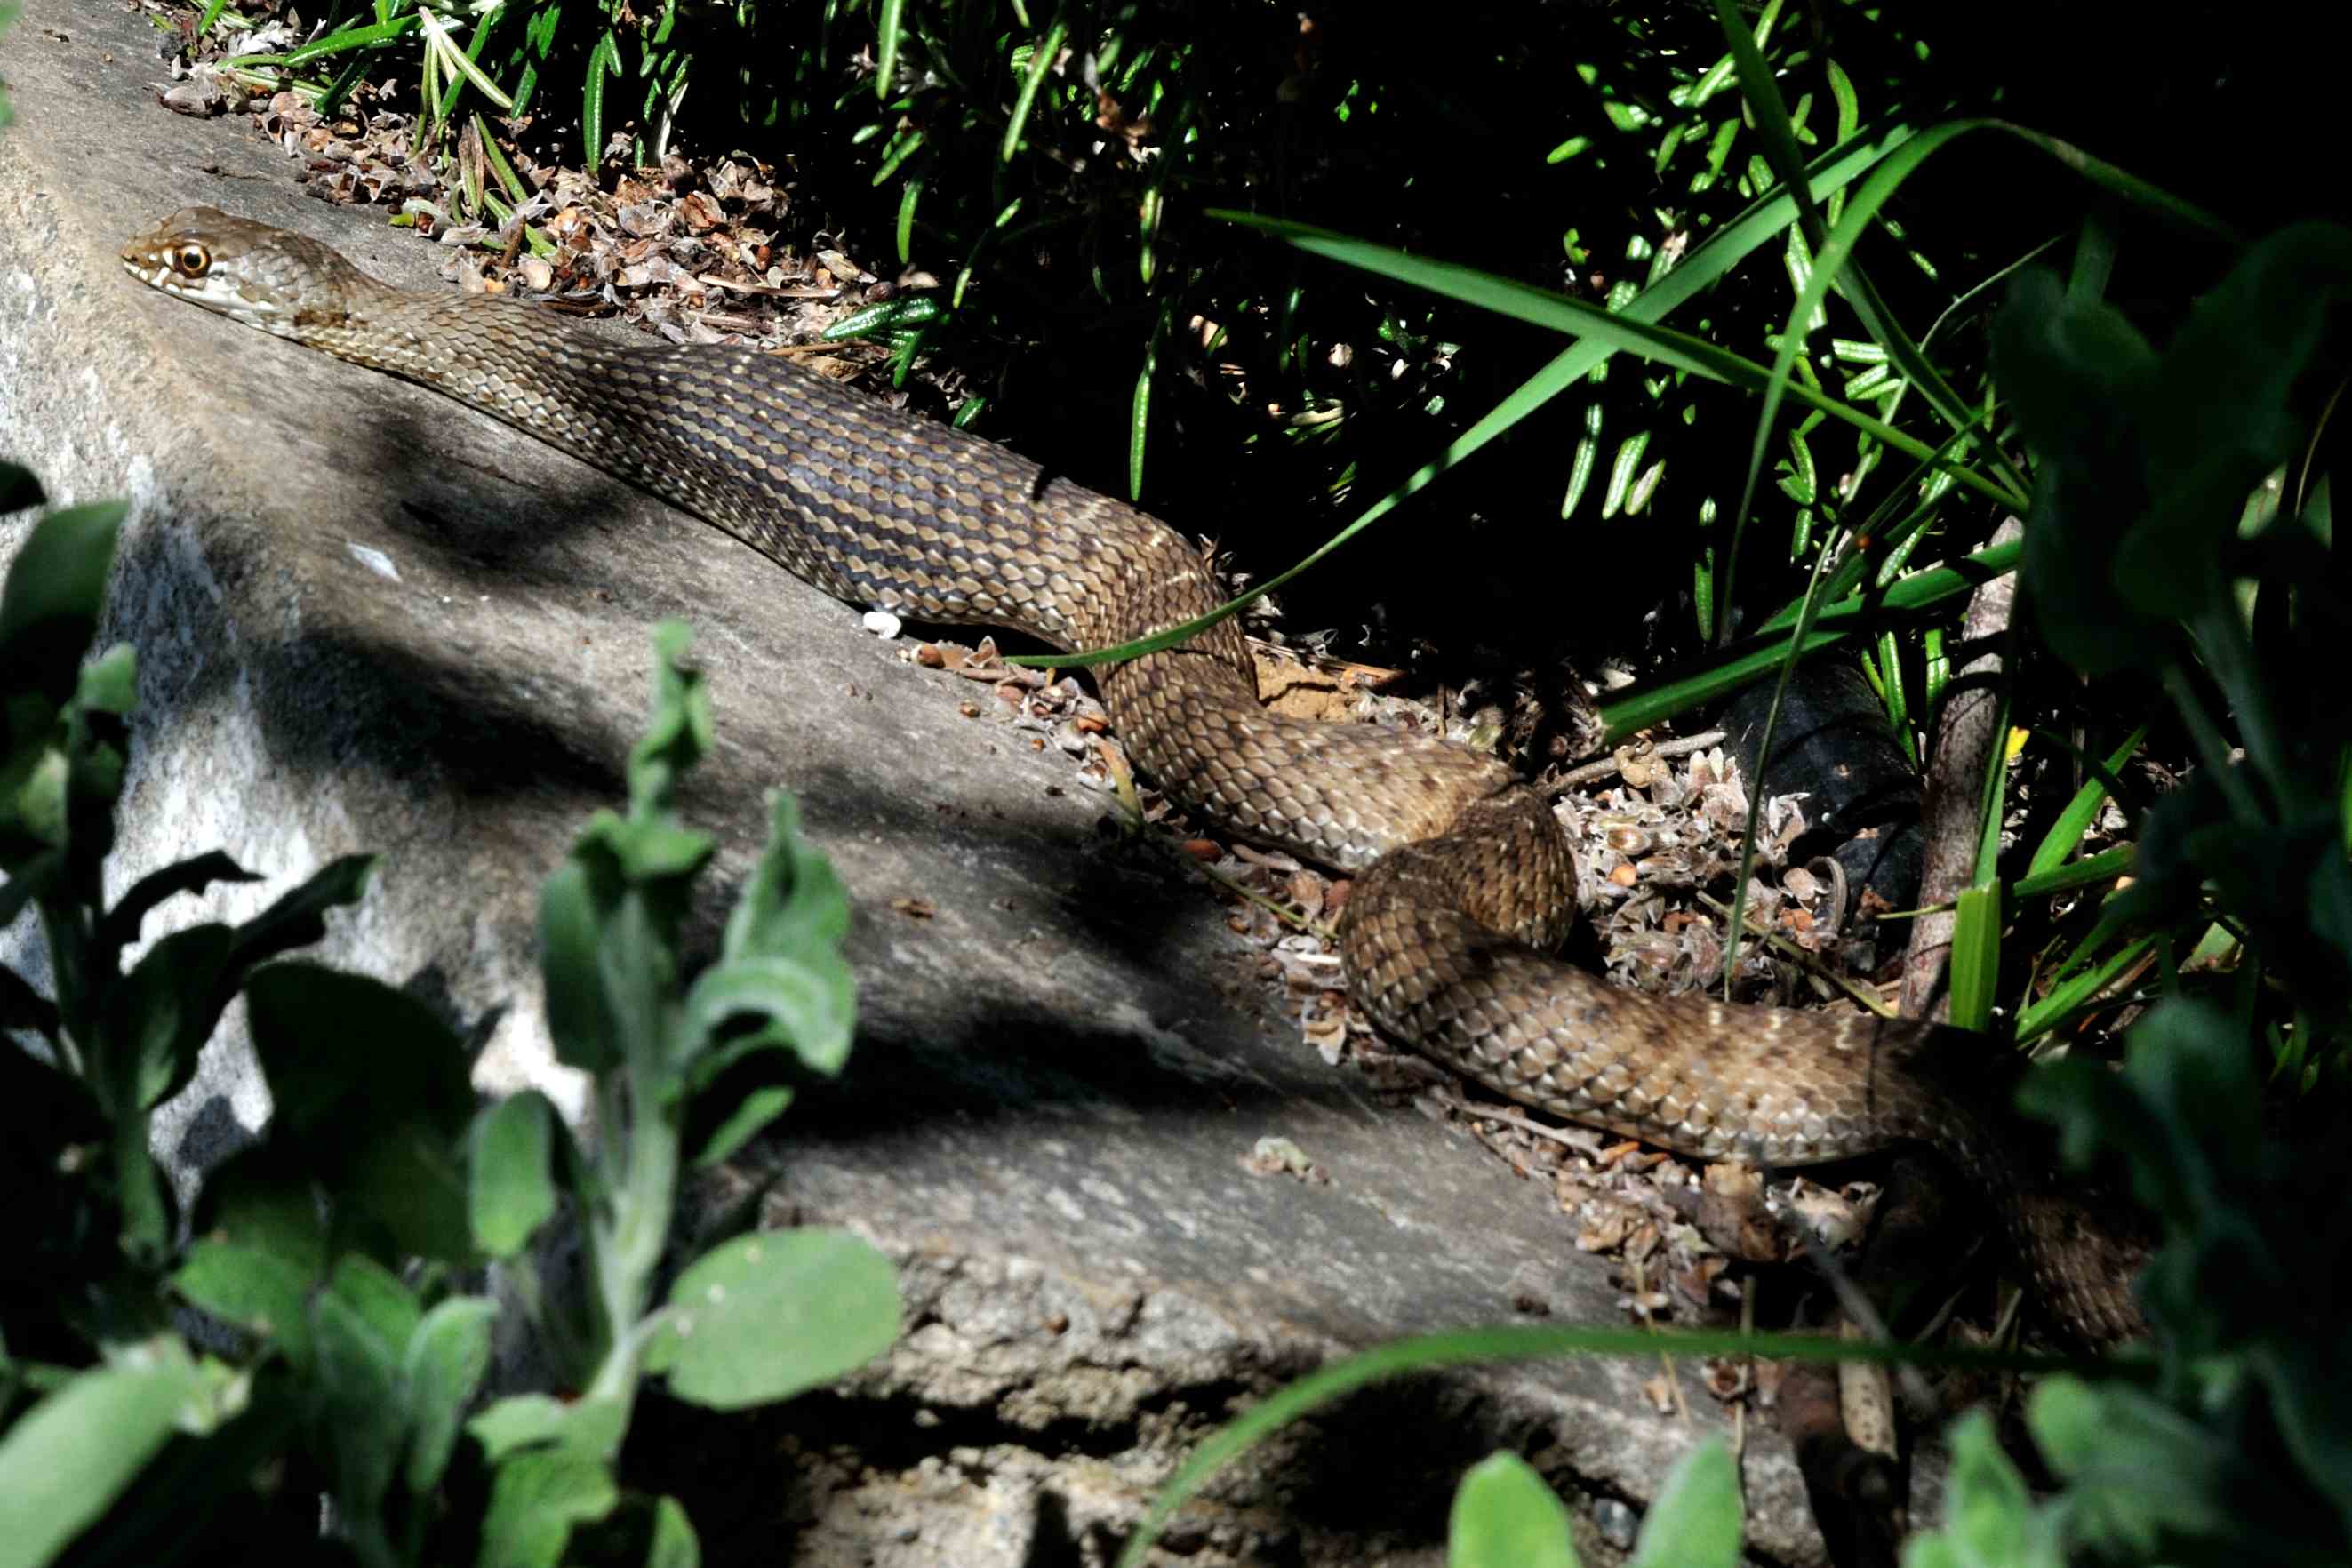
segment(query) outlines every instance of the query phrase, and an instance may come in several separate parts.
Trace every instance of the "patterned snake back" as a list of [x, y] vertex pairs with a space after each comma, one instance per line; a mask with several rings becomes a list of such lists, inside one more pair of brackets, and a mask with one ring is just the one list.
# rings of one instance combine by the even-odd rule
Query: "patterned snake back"
[[[1422, 735], [1286, 718], [1261, 708], [1242, 635], [1229, 619], [1186, 645], [1093, 672], [1129, 753], [1173, 797], [1238, 835], [1360, 874], [1339, 937], [1352, 995], [1380, 1027], [1457, 1071], [1525, 1104], [1691, 1155], [1782, 1167], [1836, 1160], [1912, 1142], [1934, 1146], [1990, 1191], [2046, 1304], [2075, 1336], [2096, 1344], [2141, 1331], [2127, 1284], [2137, 1252], [2054, 1187], [2007, 1110], [2009, 1077], [1988, 1083], [1984, 1044], [1916, 1022], [1752, 1007], [1622, 991], [1550, 956], [1574, 914], [1575, 859], [1546, 802], [1496, 760]], [[1065, 650], [1112, 646], [1202, 615], [1222, 601], [1204, 557], [1166, 525], [964, 431], [908, 416], [776, 357], [740, 349], [610, 342], [556, 314], [490, 299], [394, 290], [309, 238], [195, 206], [123, 247], [122, 264], [147, 284], [335, 356], [428, 386], [513, 425], [711, 522], [831, 595], [925, 621], [1016, 627]]]

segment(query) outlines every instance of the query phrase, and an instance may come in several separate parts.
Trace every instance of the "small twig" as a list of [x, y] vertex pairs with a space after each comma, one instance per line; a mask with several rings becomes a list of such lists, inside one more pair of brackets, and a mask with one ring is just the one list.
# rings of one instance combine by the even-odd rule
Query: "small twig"
[[1554, 1142], [1585, 1153], [1592, 1152], [1601, 1134], [1580, 1124], [1565, 1128], [1549, 1125], [1512, 1110], [1475, 1103], [1440, 1088], [1432, 1093], [1449, 1108], [1470, 1117], [1501, 1123]]
[[[1894, 1008], [1868, 987], [1827, 966], [1818, 954], [1808, 952], [1770, 927], [1749, 922], [1748, 936], [1759, 941], [1780, 956], [1796, 963], [1806, 973], [1837, 987], [1853, 1000], [1884, 1019], [1897, 1016]], [[1702, 891], [1694, 893], [1698, 903], [1728, 921], [1730, 910], [1725, 903]]]
[[[1620, 763], [1612, 756], [1580, 765], [1568, 771], [1545, 788], [1547, 798], [1554, 798], [1579, 785], [1610, 777], [1619, 773]], [[1683, 756], [1722, 743], [1727, 732], [1721, 730], [1712, 730], [1698, 734], [1655, 742], [1646, 755], [1671, 758]]]
[[1220, 871], [1185, 852], [1180, 844], [1171, 842], [1168, 834], [1153, 834], [1151, 837], [1165, 844], [1169, 852], [1227, 890], [1261, 908], [1295, 929], [1328, 941], [1336, 940], [1336, 929], [1318, 922], [1250, 889], [1230, 875]]

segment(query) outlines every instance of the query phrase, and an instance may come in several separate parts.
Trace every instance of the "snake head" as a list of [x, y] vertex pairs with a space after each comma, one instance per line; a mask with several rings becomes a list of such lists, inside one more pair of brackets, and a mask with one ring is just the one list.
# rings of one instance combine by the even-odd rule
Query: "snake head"
[[294, 324], [348, 314], [352, 301], [380, 286], [319, 241], [204, 206], [190, 206], [161, 220], [153, 228], [124, 244], [118, 255], [126, 270], [152, 288], [281, 335], [293, 335]]

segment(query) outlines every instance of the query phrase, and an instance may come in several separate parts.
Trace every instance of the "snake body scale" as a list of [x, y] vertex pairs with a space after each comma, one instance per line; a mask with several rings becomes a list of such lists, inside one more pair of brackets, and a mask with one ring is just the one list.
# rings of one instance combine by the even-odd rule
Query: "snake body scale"
[[[1574, 853], [1547, 803], [1500, 761], [1424, 736], [1281, 716], [1261, 708], [1242, 634], [1228, 619], [1183, 646], [1092, 671], [1131, 757], [1175, 799], [1235, 834], [1359, 876], [1338, 936], [1350, 994], [1381, 1030], [1520, 1103], [1693, 1156], [1797, 1167], [1918, 1142], [1935, 1148], [1988, 1190], [2047, 1308], [2078, 1339], [2101, 1344], [2142, 1331], [2127, 1283], [2136, 1251], [2057, 1187], [2008, 1108], [2010, 1076], [1989, 1070], [1984, 1044], [1923, 1023], [1746, 1006], [1622, 990], [1550, 955], [1574, 915]], [[374, 280], [316, 240], [194, 206], [122, 247], [122, 265], [143, 283], [294, 342], [436, 390], [523, 430], [710, 522], [835, 597], [929, 622], [1015, 627], [1066, 651], [1121, 644], [1203, 614], [1223, 601], [1203, 556], [1166, 524], [962, 430], [908, 416], [779, 358], [740, 348], [612, 343], [552, 312], [486, 298], [401, 291]]]

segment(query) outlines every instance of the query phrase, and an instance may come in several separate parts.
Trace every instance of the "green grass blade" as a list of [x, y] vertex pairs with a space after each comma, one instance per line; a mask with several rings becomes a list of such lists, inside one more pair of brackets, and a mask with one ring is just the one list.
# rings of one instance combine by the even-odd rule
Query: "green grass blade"
[[1998, 987], [2003, 906], [1998, 881], [1965, 889], [1958, 895], [1949, 955], [1948, 991], [1950, 1022], [1959, 1027], [1981, 1033], [1990, 1032]]
[[[1307, 570], [1446, 471], [1609, 360], [1617, 352], [1613, 344], [1588, 337], [1572, 343], [1443, 452], [1300, 562], [1202, 616], [1129, 643], [1063, 656], [1013, 656], [1007, 662], [1043, 666], [1108, 664], [1179, 644]], [[1761, 197], [1686, 256], [1682, 264], [1644, 289], [1614, 313], [1619, 320], [1654, 321], [1693, 298], [1785, 228], [1796, 211], [1792, 196], [1783, 191]], [[1845, 186], [1913, 134], [1909, 128], [1901, 125], [1876, 130], [1822, 154], [1808, 173], [1815, 195]], [[1251, 223], [1252, 216], [1214, 208], [1209, 216]]]
[[2017, 1023], [2017, 1038], [2023, 1044], [2054, 1029], [2094, 1002], [2097, 995], [2141, 960], [2159, 939], [2159, 934], [2150, 934], [2136, 941], [2099, 963], [2055, 986], [2048, 994], [2022, 1010]]
[[902, 29], [901, 26], [904, 0], [881, 0], [877, 16], [877, 62], [876, 81], [877, 95], [886, 103], [891, 95]]
[[[1801, 651], [1810, 653], [1859, 631], [1873, 629], [1885, 615], [1913, 614], [1973, 590], [1982, 583], [2014, 568], [2022, 543], [2011, 542], [1977, 552], [1960, 563], [1913, 574], [1877, 595], [1856, 595], [1822, 608]], [[1790, 638], [1775, 626], [1759, 646], [1734, 653], [1696, 671], [1634, 689], [1600, 708], [1607, 745], [1690, 709], [1709, 703], [1772, 670], [1786, 655]]]
[[278, 55], [261, 54], [237, 57], [236, 64], [242, 68], [267, 66], [292, 68], [316, 59], [360, 49], [368, 49], [398, 38], [415, 29], [419, 18], [413, 13], [377, 25], [349, 27]]
[[[1772, 385], [1770, 368], [1697, 337], [1654, 323], [1630, 310], [1613, 311], [1464, 266], [1391, 250], [1303, 224], [1213, 208], [1209, 214], [1278, 235], [1301, 249], [1504, 315], [1601, 343], [1612, 351], [1628, 350], [1653, 363], [1760, 394]], [[1843, 401], [1791, 381], [1786, 394], [1909, 456], [1930, 458], [1936, 449]], [[2026, 503], [2022, 490], [2002, 485], [1946, 459], [1937, 466], [1996, 504], [2021, 511]]]
[[1129, 485], [1130, 500], [1139, 501], [1141, 497], [1152, 387], [1160, 343], [1160, 332], [1156, 330], [1147, 341], [1136, 381], [1131, 404], [1129, 459]]
[[2146, 735], [2146, 724], [2140, 725], [2106, 760], [2104, 766], [2091, 768], [2093, 776], [2078, 790], [2042, 840], [2029, 863], [2028, 877], [2050, 872], [2060, 867], [2080, 844], [2105, 803], [2110, 797], [2119, 771], [2129, 760]]
[[1000, 161], [1009, 166], [1016, 155], [1022, 133], [1025, 131], [1039, 90], [1060, 50], [1067, 31], [1066, 23], [1057, 20], [1049, 29], [1045, 38], [1037, 45], [1015, 100], [1001, 145]]
[[1980, 826], [1975, 879], [1979, 886], [1993, 881], [1997, 874], [2007, 782], [2013, 751], [2010, 717], [2011, 698], [2009, 670], [2013, 661], [2006, 660], [1997, 673], [1999, 705], [1994, 730], [1994, 750], [1987, 766], [1980, 803]]
[[1261, 596], [1282, 586], [1317, 564], [1450, 469], [1581, 378], [1588, 368], [1567, 364], [1572, 350], [1553, 361], [1412, 476], [1300, 561], [1205, 615], [1112, 647], [1058, 655], [1008, 656], [1006, 662], [1019, 665], [1056, 667], [1108, 664], [1181, 644]]
[[925, 183], [922, 175], [919, 173], [908, 177], [903, 184], [896, 226], [896, 241], [898, 256], [902, 268], [910, 265], [912, 235], [916, 213]]
[[608, 74], [617, 78], [620, 74], [617, 41], [608, 28], [599, 35], [588, 58], [583, 88], [582, 120], [584, 162], [589, 172], [594, 174], [600, 166], [604, 138], [603, 124], [605, 79]]
[[2108, 880], [2129, 872], [2136, 859], [2137, 846], [2124, 843], [2088, 857], [2021, 878], [2009, 888], [2012, 900], [2046, 894]]
[[[512, 99], [477, 66], [474, 58], [487, 39], [487, 16], [478, 23], [471, 38], [471, 51], [460, 49], [444, 26], [428, 12], [416, 12], [426, 37], [428, 52], [439, 60], [441, 67], [475, 87], [502, 112], [512, 112], [514, 106]], [[450, 105], [443, 104], [444, 115]]]

